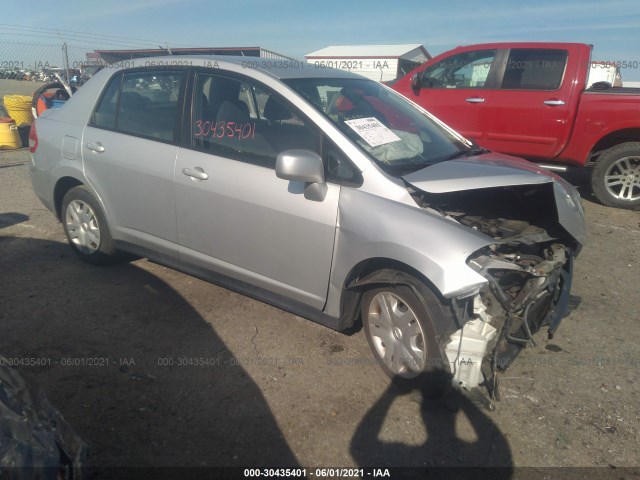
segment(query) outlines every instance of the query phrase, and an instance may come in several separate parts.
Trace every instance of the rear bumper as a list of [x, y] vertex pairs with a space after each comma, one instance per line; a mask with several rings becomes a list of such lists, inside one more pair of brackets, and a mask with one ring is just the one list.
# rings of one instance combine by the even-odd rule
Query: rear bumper
[[53, 196], [52, 192], [50, 192], [50, 184], [48, 171], [38, 168], [31, 162], [29, 165], [29, 173], [33, 190], [36, 195], [40, 200], [50, 211], [54, 213]]

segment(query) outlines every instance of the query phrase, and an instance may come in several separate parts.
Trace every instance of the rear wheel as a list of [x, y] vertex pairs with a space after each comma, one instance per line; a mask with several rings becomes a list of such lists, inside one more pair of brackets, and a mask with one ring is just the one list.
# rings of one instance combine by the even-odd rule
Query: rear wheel
[[61, 218], [67, 239], [74, 252], [83, 260], [89, 263], [97, 265], [111, 264], [118, 260], [111, 235], [104, 215], [96, 198], [85, 186], [78, 186], [69, 190], [63, 198], [61, 214]]
[[630, 209], [640, 209], [640, 142], [628, 142], [610, 148], [600, 155], [594, 167], [591, 180], [593, 193], [606, 206]]
[[363, 326], [370, 347], [381, 369], [398, 384], [407, 387], [425, 387], [425, 381], [432, 393], [437, 393], [444, 385], [443, 380], [446, 376], [446, 371], [443, 367], [443, 359], [436, 341], [436, 332], [433, 325], [436, 316], [446, 315], [446, 310], [433, 293], [426, 287], [419, 289], [423, 298], [419, 298], [414, 289], [407, 285], [387, 285], [372, 289], [363, 294], [361, 307]]

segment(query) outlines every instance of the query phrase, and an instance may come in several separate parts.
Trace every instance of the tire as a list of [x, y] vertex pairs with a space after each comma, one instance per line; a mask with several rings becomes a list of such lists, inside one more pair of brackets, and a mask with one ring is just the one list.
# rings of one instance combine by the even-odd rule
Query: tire
[[640, 142], [627, 142], [610, 148], [600, 155], [593, 169], [591, 177], [592, 192], [606, 206], [636, 210], [640, 208]]
[[53, 83], [49, 83], [42, 86], [35, 91], [32, 97], [32, 114], [34, 118], [38, 118], [41, 112], [38, 112], [37, 105], [38, 100], [42, 94], [51, 89], [64, 89], [64, 85], [58, 81]]
[[93, 193], [86, 186], [78, 186], [69, 190], [63, 198], [61, 212], [61, 219], [67, 239], [72, 249], [83, 261], [95, 265], [104, 265], [116, 263], [119, 259], [103, 212]]
[[[361, 302], [362, 322], [368, 342], [373, 354], [382, 370], [401, 388], [419, 388], [435, 395], [439, 394], [451, 378], [448, 368], [444, 367], [449, 362], [443, 357], [437, 342], [437, 333], [434, 327], [453, 320], [450, 310], [442, 304], [430, 289], [413, 277], [408, 277], [411, 286], [398, 284], [381, 286], [369, 290], [364, 293]], [[389, 311], [387, 315], [382, 314], [384, 310]], [[420, 292], [420, 299], [415, 291]]]

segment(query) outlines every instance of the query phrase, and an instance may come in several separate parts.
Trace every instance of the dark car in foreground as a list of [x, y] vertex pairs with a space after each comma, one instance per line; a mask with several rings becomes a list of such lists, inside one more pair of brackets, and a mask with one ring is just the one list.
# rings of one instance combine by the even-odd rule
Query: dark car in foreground
[[184, 57], [132, 61], [123, 68], [105, 68], [89, 81], [61, 108], [44, 112], [31, 129], [31, 177], [35, 193], [60, 220], [72, 249], [85, 261], [99, 265], [118, 261], [126, 251], [222, 285], [341, 331], [361, 322], [372, 350], [384, 371], [402, 383], [412, 382], [425, 370], [442, 369], [461, 387], [487, 386], [544, 324], [553, 332], [564, 314], [571, 285], [573, 259], [580, 250], [585, 234], [583, 211], [576, 190], [560, 178], [525, 161], [504, 155], [488, 153], [387, 87], [351, 73], [264, 60], [247, 63], [244, 57]]

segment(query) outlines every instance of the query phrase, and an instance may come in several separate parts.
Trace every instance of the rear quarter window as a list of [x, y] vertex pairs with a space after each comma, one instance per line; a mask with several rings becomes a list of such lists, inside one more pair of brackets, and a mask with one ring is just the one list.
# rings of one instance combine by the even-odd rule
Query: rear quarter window
[[93, 114], [90, 125], [98, 128], [115, 129], [116, 127], [116, 117], [120, 88], [122, 81], [122, 75], [120, 74], [112, 78], [102, 96], [96, 109]]

